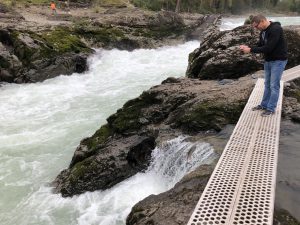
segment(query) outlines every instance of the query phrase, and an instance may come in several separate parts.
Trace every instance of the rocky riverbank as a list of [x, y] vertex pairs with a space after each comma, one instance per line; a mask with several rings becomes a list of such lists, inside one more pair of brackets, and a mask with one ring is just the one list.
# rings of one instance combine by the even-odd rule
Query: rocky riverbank
[[[135, 174], [146, 169], [150, 162], [152, 150], [163, 141], [185, 134], [192, 136], [194, 141], [201, 141], [210, 139], [217, 151], [221, 152], [223, 148], [218, 147], [215, 135], [228, 125], [236, 123], [250, 95], [257, 78], [262, 76], [262, 72], [253, 72], [261, 67], [259, 58], [251, 55], [242, 55], [239, 51], [231, 49], [255, 39], [252, 29], [246, 26], [237, 28], [232, 31], [217, 32], [213, 31], [207, 34], [202, 46], [191, 54], [186, 78], [169, 78], [160, 85], [155, 86], [141, 94], [138, 98], [129, 101], [114, 114], [107, 118], [107, 124], [103, 125], [93, 136], [82, 140], [75, 152], [68, 169], [61, 172], [54, 181], [55, 191], [61, 193], [64, 197], [76, 195], [86, 191], [103, 190], [109, 188]], [[185, 224], [210, 175], [214, 165], [201, 166], [190, 174], [189, 174], [171, 190], [156, 196], [150, 196], [136, 205], [127, 220], [127, 224]], [[284, 119], [297, 121], [300, 110], [300, 100], [299, 96], [300, 82], [297, 80], [286, 84], [284, 95], [283, 112]], [[298, 47], [299, 34], [290, 27], [286, 32], [289, 36], [290, 60], [291, 65], [300, 64]], [[287, 218], [292, 223], [281, 222], [285, 224], [297, 224], [296, 220], [276, 214], [276, 218]], [[189, 75], [192, 68], [197, 68], [196, 79]], [[201, 76], [202, 71], [208, 63], [212, 63], [209, 70], [205, 70], [205, 76]], [[242, 62], [245, 69], [249, 65], [250, 70], [244, 71], [238, 71]], [[210, 51], [209, 57], [201, 57], [201, 53]], [[210, 59], [213, 57], [221, 57], [221, 60]], [[216, 32], [218, 38], [213, 38]], [[219, 56], [214, 54], [218, 50]], [[224, 70], [219, 70], [220, 65]]]
[[180, 14], [165, 11], [157, 12], [144, 11], [137, 8], [118, 8], [110, 7], [101, 12], [96, 13], [84, 8], [76, 8], [72, 9], [71, 14], [61, 11], [56, 15], [51, 15], [47, 6], [30, 6], [25, 10], [19, 8], [11, 9], [0, 3], [0, 82], [13, 82], [18, 83], [37, 82], [63, 74], [68, 75], [75, 73], [82, 73], [88, 69], [87, 61], [87, 57], [94, 52], [93, 47], [109, 49], [115, 48], [127, 50], [131, 50], [139, 48], [154, 48], [165, 45], [169, 45], [181, 43], [188, 40], [196, 39], [201, 40], [203, 31], [210, 26], [218, 23], [220, 18], [218, 15]]

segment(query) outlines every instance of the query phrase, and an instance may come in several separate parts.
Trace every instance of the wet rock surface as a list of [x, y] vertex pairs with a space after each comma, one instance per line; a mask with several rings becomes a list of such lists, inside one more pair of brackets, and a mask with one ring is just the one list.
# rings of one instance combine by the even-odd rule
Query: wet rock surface
[[300, 79], [296, 79], [296, 80], [285, 83], [284, 92], [283, 104], [282, 107], [283, 107], [282, 116], [287, 119], [291, 119], [294, 122], [300, 123]]
[[0, 82], [13, 82], [17, 83], [38, 82], [60, 75], [69, 75], [76, 72], [81, 73], [87, 70], [87, 57], [94, 52], [94, 51], [85, 45], [80, 39], [73, 36], [67, 29], [60, 28], [52, 30], [45, 30], [38, 32], [33, 32], [24, 30], [20, 30], [12, 28], [0, 28]]
[[61, 192], [63, 196], [70, 196], [88, 191], [92, 191], [109, 188], [140, 171], [144, 170], [148, 167], [151, 157], [151, 152], [155, 145], [154, 143], [155, 137], [134, 135], [132, 136], [115, 140], [110, 142], [103, 148], [97, 146], [92, 156], [83, 155], [79, 158], [83, 144], [80, 147], [75, 154], [69, 169], [63, 171], [56, 180], [57, 189]]
[[[262, 69], [263, 69], [263, 60], [260, 54], [243, 54], [239, 49], [239, 45], [244, 44], [251, 46], [255, 46], [258, 40], [259, 32], [248, 25], [246, 26], [241, 26], [229, 31], [220, 31], [214, 28], [206, 32], [206, 35], [200, 47], [190, 54], [188, 68], [186, 73], [187, 77], [205, 79], [234, 79], [256, 71]], [[287, 69], [300, 64], [300, 55], [299, 46], [300, 36], [298, 30], [298, 26], [290, 26], [284, 29], [285, 34], [288, 45], [288, 59]]]

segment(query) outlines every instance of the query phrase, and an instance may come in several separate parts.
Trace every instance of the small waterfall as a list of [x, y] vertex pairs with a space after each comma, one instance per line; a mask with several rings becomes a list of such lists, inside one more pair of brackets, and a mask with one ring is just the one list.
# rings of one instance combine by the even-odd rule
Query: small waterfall
[[186, 141], [187, 137], [181, 136], [180, 137], [173, 139], [162, 144], [162, 146], [156, 148], [152, 153], [153, 161], [149, 168], [147, 172], [150, 173], [155, 173], [163, 178], [166, 182], [169, 189], [175, 185], [183, 176], [192, 171], [197, 167], [203, 164], [207, 163], [211, 163], [215, 156], [212, 146], [208, 143], [199, 142], [193, 143]]
[[89, 224], [112, 225], [124, 225], [127, 216], [135, 204], [151, 194], [158, 194], [170, 189], [188, 173], [203, 164], [211, 163], [216, 157], [216, 156], [211, 145], [207, 143], [199, 142], [194, 143], [187, 141], [187, 137], [180, 136], [164, 143], [159, 147], [155, 148], [152, 155], [152, 161], [148, 169], [143, 173], [139, 173], [108, 190], [102, 192], [100, 191], [91, 193], [87, 193], [79, 197], [76, 201], [81, 201], [80, 205], [84, 205], [88, 206], [80, 212], [81, 215], [78, 219], [78, 224], [83, 225]]

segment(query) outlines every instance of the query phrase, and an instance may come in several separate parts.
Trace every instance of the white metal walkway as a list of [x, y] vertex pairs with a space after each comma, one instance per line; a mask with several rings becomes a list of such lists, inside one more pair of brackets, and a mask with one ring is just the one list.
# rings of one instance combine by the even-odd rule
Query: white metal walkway
[[279, 100], [275, 114], [269, 117], [260, 117], [261, 111], [252, 111], [252, 107], [259, 105], [263, 95], [264, 83], [264, 79], [258, 79], [255, 87], [229, 140], [217, 165], [187, 225], [217, 225], [221, 224], [232, 225], [240, 224], [263, 225], [272, 225], [273, 221], [273, 213], [275, 194], [277, 161], [281, 113], [283, 90], [283, 82], [289, 81], [300, 76], [300, 65], [284, 72], [281, 84]]
[[287, 82], [297, 78], [300, 76], [300, 65], [297, 66], [285, 71], [282, 77], [282, 81]]

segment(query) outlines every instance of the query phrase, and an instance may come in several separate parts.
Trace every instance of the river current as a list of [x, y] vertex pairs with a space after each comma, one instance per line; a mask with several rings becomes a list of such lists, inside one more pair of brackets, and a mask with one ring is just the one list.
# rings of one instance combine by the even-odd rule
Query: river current
[[[130, 52], [117, 50], [97, 50], [96, 54], [89, 58], [89, 71], [83, 74], [63, 75], [40, 83], [30, 84], [1, 84], [0, 89], [0, 219], [2, 225], [41, 224], [64, 225], [68, 224], [93, 225], [123, 225], [127, 215], [134, 204], [151, 194], [157, 194], [169, 189], [187, 173], [202, 163], [209, 163], [215, 156], [212, 147], [207, 143], [190, 143], [183, 137], [179, 137], [166, 143], [154, 151], [152, 163], [148, 170], [124, 181], [109, 190], [87, 193], [71, 198], [63, 198], [57, 194], [52, 194], [49, 184], [61, 170], [67, 167], [75, 149], [81, 139], [91, 135], [104, 123], [106, 118], [117, 110], [128, 100], [138, 96], [142, 91], [160, 83], [169, 76], [177, 77], [184, 76], [188, 61], [188, 54], [199, 46], [200, 42], [194, 41], [180, 45], [149, 50], [141, 49]], [[231, 29], [240, 24], [243, 19], [224, 19], [220, 29]], [[188, 165], [184, 160], [188, 151], [196, 144], [196, 150]], [[159, 148], [169, 148], [168, 155], [162, 154]], [[293, 18], [288, 20], [300, 25], [300, 18]], [[295, 130], [291, 131], [295, 136], [300, 135]], [[287, 182], [283, 171], [283, 184]], [[291, 206], [298, 204], [292, 201]]]

